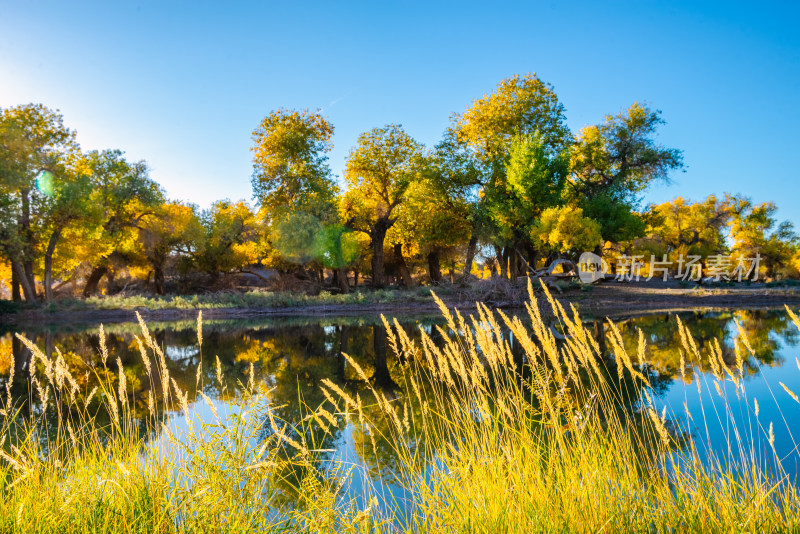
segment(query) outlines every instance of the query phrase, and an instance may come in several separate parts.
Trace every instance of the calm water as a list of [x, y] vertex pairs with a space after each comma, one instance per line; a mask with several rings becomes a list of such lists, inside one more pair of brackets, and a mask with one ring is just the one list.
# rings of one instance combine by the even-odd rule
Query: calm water
[[[199, 349], [194, 321], [150, 324], [151, 330], [167, 356], [170, 374], [190, 396], [191, 407], [202, 418], [212, 418], [197, 394], [198, 364], [203, 363], [199, 377], [200, 388], [212, 399], [221, 415], [229, 412], [239, 383], [246, 383], [252, 363], [255, 381], [269, 388], [269, 400], [276, 416], [290, 423], [301, 418], [300, 398], [314, 408], [326, 400], [318, 386], [325, 377], [369, 403], [368, 390], [340, 354], [345, 351], [360, 363], [375, 387], [389, 397], [400, 395], [396, 380], [399, 375], [398, 363], [388, 346], [386, 335], [379, 318], [327, 318], [308, 320], [211, 321], [204, 322], [202, 356]], [[798, 472], [798, 452], [792, 433], [798, 421], [799, 405], [780, 387], [779, 382], [800, 393], [800, 364], [796, 363], [800, 336], [785, 312], [761, 310], [679, 314], [693, 334], [702, 352], [714, 339], [720, 342], [725, 359], [733, 368], [735, 360], [733, 341], [738, 334], [735, 321], [746, 331], [756, 355], [745, 361], [747, 398], [737, 396], [731, 383], [721, 385], [728, 398], [727, 409], [721, 401], [706, 361], [693, 365], [682, 378], [680, 371], [680, 338], [674, 313], [618, 320], [626, 342], [634, 355], [639, 329], [643, 331], [649, 347], [647, 368], [660, 403], [667, 404], [681, 423], [685, 423], [684, 405], [694, 414], [696, 443], [726, 453], [732, 428], [730, 420], [736, 421], [745, 443], [755, 443], [756, 449], [765, 450], [764, 428], [759, 433], [745, 407], [757, 397], [760, 407], [760, 422], [766, 427], [773, 421], [776, 448], [790, 474]], [[350, 485], [350, 494], [357, 496], [368, 479], [401, 498], [403, 493], [391, 478], [397, 461], [388, 445], [373, 449], [364, 445], [365, 435], [342, 420], [317, 448], [330, 450], [326, 459], [342, 459], [358, 466]], [[99, 337], [97, 327], [26, 328], [21, 331], [50, 355], [59, 350], [84, 388], [92, 388], [92, 377], [84, 371], [99, 362]], [[146, 414], [148, 385], [134, 336], [140, 333], [137, 323], [106, 326], [107, 345], [113, 361], [118, 355], [126, 371], [129, 388], [135, 392], [134, 403], [139, 413]], [[27, 397], [28, 350], [7, 331], [0, 330], [0, 388], [5, 389], [12, 353], [16, 377], [11, 391], [20, 398]], [[406, 319], [402, 324], [412, 337], [418, 337], [420, 329], [430, 333], [439, 320], [436, 316]], [[213, 356], [219, 356], [227, 388], [218, 387]], [[602, 320], [585, 323], [601, 339], [605, 327]], [[642, 392], [633, 392], [629, 407], [634, 410]], [[183, 415], [172, 414], [173, 423], [178, 429], [183, 423]], [[510, 337], [509, 342], [522, 363], [523, 355]], [[116, 363], [109, 364], [116, 374]]]

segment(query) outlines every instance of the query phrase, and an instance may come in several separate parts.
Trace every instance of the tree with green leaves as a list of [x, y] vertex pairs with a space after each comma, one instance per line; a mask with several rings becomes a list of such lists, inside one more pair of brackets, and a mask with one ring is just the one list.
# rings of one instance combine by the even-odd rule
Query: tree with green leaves
[[[315, 259], [312, 251], [313, 235], [324, 226], [338, 224], [336, 207], [338, 188], [327, 162], [332, 145], [333, 125], [318, 112], [280, 109], [269, 114], [253, 133], [254, 172], [252, 180], [254, 192], [260, 207], [259, 214], [266, 228], [262, 245], [262, 252], [273, 266], [284, 268], [299, 264], [301, 273], [306, 273], [304, 265]], [[308, 241], [295, 239], [299, 234], [287, 231], [298, 223], [302, 223], [297, 232], [310, 232]]]
[[167, 202], [158, 207], [155, 216], [146, 218], [139, 229], [143, 259], [150, 266], [153, 277], [153, 288], [157, 294], [165, 294], [165, 268], [170, 257], [175, 254], [188, 259], [195, 255], [197, 246], [204, 236], [204, 230], [196, 211], [195, 206], [177, 202]]
[[[563, 108], [552, 86], [543, 82], [533, 73], [523, 76], [517, 75], [502, 81], [493, 93], [475, 101], [462, 115], [453, 115], [453, 127], [458, 143], [466, 147], [483, 166], [482, 176], [479, 180], [481, 195], [473, 220], [483, 222], [483, 237], [494, 247], [505, 276], [507, 267], [511, 268], [512, 277], [522, 273], [523, 253], [528, 256], [528, 261], [536, 261], [530, 238], [530, 226], [534, 221], [531, 217], [552, 205], [547, 203], [560, 196], [560, 191], [541, 199], [537, 198], [529, 214], [516, 211], [526, 200], [519, 196], [524, 188], [533, 184], [526, 182], [537, 171], [547, 167], [559, 188], [565, 178], [563, 170], [564, 157], [572, 142], [572, 136], [567, 126]], [[518, 181], [510, 184], [508, 174], [511, 163]], [[526, 165], [532, 167], [525, 173], [519, 174]], [[533, 164], [535, 158], [547, 163]]]
[[[466, 240], [467, 244], [462, 281], [467, 279], [471, 271], [479, 242], [485, 238], [489, 223], [483, 204], [483, 198], [481, 192], [483, 185], [489, 182], [490, 167], [475, 156], [474, 152], [466, 145], [458, 141], [458, 131], [453, 127], [449, 127], [428, 159], [427, 171], [425, 176], [429, 187], [433, 192], [431, 200], [440, 205], [420, 209], [431, 215], [430, 219], [424, 219], [424, 226], [435, 235], [433, 241], [438, 246], [450, 246], [459, 240]], [[433, 220], [445, 216], [448, 220]], [[423, 195], [416, 195], [416, 198], [424, 199]], [[429, 264], [429, 271], [433, 270]]]
[[577, 137], [572, 153], [572, 171], [569, 194], [571, 201], [582, 207], [585, 215], [599, 222], [604, 240], [623, 241], [642, 235], [645, 229], [643, 221], [633, 212], [646, 188], [655, 181], [669, 181], [669, 172], [683, 168], [682, 151], [658, 145], [655, 139], [658, 126], [664, 123], [659, 111], [655, 111], [642, 104], [634, 103], [630, 108], [614, 116], [607, 116], [603, 124], [585, 127]]
[[[46, 212], [48, 207], [62, 210], [58, 217], [62, 217], [67, 202], [49, 202], [47, 187], [51, 188], [50, 193], [60, 192], [69, 197], [71, 189], [64, 184], [74, 177], [67, 174], [66, 160], [78, 149], [74, 132], [64, 126], [63, 118], [59, 113], [39, 104], [28, 104], [0, 110], [0, 205], [2, 212], [0, 219], [0, 249], [12, 264], [12, 293], [15, 300], [20, 298], [19, 290], [20, 286], [27, 301], [37, 301], [34, 265], [40, 254], [41, 237], [36, 229], [46, 225], [37, 216]], [[36, 210], [39, 203], [44, 204], [42, 212]]]
[[408, 187], [419, 178], [423, 163], [423, 147], [412, 138], [398, 125], [388, 125], [362, 134], [347, 158], [345, 177], [349, 187], [340, 204], [340, 212], [346, 226], [366, 234], [370, 237], [372, 249], [372, 268], [373, 286], [380, 287], [384, 286], [384, 245], [388, 231], [396, 223], [400, 206], [405, 200]]
[[548, 151], [543, 138], [536, 134], [515, 136], [510, 143], [504, 176], [500, 176], [484, 189], [485, 208], [493, 224], [495, 243], [499, 243], [505, 248], [503, 260], [511, 270], [512, 277], [521, 273], [523, 256], [531, 268], [535, 268], [538, 257], [537, 245], [539, 241], [531, 239], [531, 230], [538, 222], [544, 211], [563, 205], [563, 192], [569, 171], [569, 155], [566, 149], [554, 154]]

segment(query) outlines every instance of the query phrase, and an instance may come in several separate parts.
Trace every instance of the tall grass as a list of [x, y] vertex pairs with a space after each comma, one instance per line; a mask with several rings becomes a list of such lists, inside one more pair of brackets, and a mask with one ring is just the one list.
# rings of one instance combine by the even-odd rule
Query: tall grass
[[[106, 350], [94, 371], [101, 385], [93, 396], [77, 390], [58, 356], [53, 360], [31, 345], [43, 378], [32, 385], [38, 414], [26, 420], [6, 412], [2, 434], [0, 531], [295, 532], [679, 532], [779, 532], [800, 530], [800, 498], [794, 481], [775, 453], [772, 421], [760, 421], [757, 405], [745, 389], [742, 363], [754, 353], [743, 330], [736, 339], [736, 361], [726, 361], [717, 342], [702, 352], [681, 324], [683, 374], [695, 361], [711, 362], [716, 400], [701, 413], [663, 408], [649, 380], [646, 343], [642, 334], [635, 354], [626, 352], [619, 330], [610, 322], [607, 340], [615, 359], [604, 359], [597, 339], [583, 326], [575, 310], [566, 310], [543, 290], [567, 340], [560, 342], [542, 318], [531, 289], [526, 318], [510, 317], [479, 304], [476, 314], [468, 318], [441, 305], [446, 325], [414, 342], [397, 322], [385, 322], [391, 345], [401, 363], [394, 379], [400, 390], [391, 395], [377, 386], [353, 358], [346, 358], [359, 383], [345, 388], [327, 379], [320, 385], [327, 400], [321, 406], [307, 406], [302, 422], [278, 421], [269, 404], [269, 394], [251, 380], [240, 385], [234, 404], [223, 414], [204, 391], [225, 388], [221, 375], [216, 385], [198, 384], [198, 401], [194, 403], [169, 378], [164, 355], [143, 324], [138, 339], [151, 387], [144, 412], [127, 393], [124, 374], [108, 372]], [[350, 426], [356, 451], [372, 462], [371, 475], [405, 489], [387, 494], [376, 484], [355, 500], [347, 485], [359, 469], [319, 448], [327, 430]], [[690, 430], [715, 418], [727, 425], [729, 446], [722, 456], [702, 444], [703, 435]], [[726, 386], [748, 405], [747, 428], [737, 428], [724, 392]], [[57, 428], [50, 440], [43, 439], [42, 423], [53, 420]], [[523, 348], [523, 359], [511, 349], [510, 337]], [[98, 412], [112, 413], [109, 424], [100, 424]], [[205, 423], [195, 417], [197, 411], [206, 411]], [[198, 320], [198, 344], [202, 346], [202, 327]], [[202, 365], [217, 365], [210, 357]], [[166, 416], [177, 409], [182, 416]]]
[[[123, 367], [106, 350], [102, 326], [100, 363], [92, 370], [98, 386], [88, 392], [81, 391], [60, 353], [51, 359], [25, 338], [21, 338], [32, 352], [31, 405], [15, 406], [11, 393], [12, 376], [8, 381], [0, 438], [0, 486], [4, 492], [0, 505], [0, 532], [293, 532], [312, 522], [321, 532], [349, 527], [357, 513], [336, 503], [330, 479], [315, 466], [315, 451], [289, 437], [298, 430], [271, 415], [264, 391], [252, 379], [240, 384], [232, 403], [221, 416], [216, 405], [203, 391], [198, 367], [197, 401], [190, 405], [187, 395], [169, 375], [166, 357], [140, 318], [141, 333], [136, 338], [150, 387], [145, 401], [137, 402], [131, 397]], [[286, 490], [305, 491], [299, 507], [282, 511], [279, 500]], [[217, 358], [207, 363], [216, 366], [216, 390], [226, 397], [226, 381]], [[202, 348], [202, 320], [198, 317], [198, 343]], [[273, 432], [264, 433], [264, 420], [270, 420]], [[207, 412], [208, 418], [198, 419], [197, 414]], [[181, 417], [169, 416], [177, 410]], [[291, 476], [298, 470], [303, 476]]]

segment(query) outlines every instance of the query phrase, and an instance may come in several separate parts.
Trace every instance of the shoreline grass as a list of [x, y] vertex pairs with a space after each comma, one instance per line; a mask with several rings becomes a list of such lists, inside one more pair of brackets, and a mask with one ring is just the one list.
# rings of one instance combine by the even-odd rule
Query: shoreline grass
[[416, 288], [408, 291], [388, 289], [378, 290], [366, 289], [344, 294], [322, 291], [316, 295], [306, 294], [302, 292], [254, 290], [239, 292], [230, 291], [204, 294], [160, 296], [156, 295], [110, 296], [91, 297], [84, 299], [65, 299], [43, 304], [42, 309], [49, 312], [89, 310], [133, 310], [137, 309], [160, 310], [187, 310], [225, 308], [287, 308], [312, 306], [414, 303], [432, 303], [428, 288]]
[[[735, 340], [736, 360], [727, 362], [716, 342], [701, 349], [681, 324], [683, 370], [700, 361], [709, 362], [718, 395], [703, 413], [691, 413], [688, 408], [662, 407], [648, 379], [646, 339], [641, 334], [635, 354], [625, 350], [620, 333], [611, 322], [607, 339], [616, 359], [602, 360], [597, 340], [584, 328], [575, 310], [566, 310], [543, 291], [567, 338], [560, 343], [541, 316], [532, 289], [525, 316], [509, 316], [481, 305], [471, 318], [452, 313], [437, 299], [447, 324], [413, 342], [397, 322], [385, 321], [390, 345], [401, 363], [394, 395], [378, 387], [353, 358], [345, 357], [358, 382], [343, 388], [326, 379], [319, 385], [327, 400], [316, 407], [298, 401], [303, 417], [298, 421], [281, 421], [269, 403], [269, 391], [248, 380], [226, 396], [231, 399], [227, 415], [204, 393], [210, 386], [222, 394], [227, 386], [219, 371], [216, 384], [197, 384], [197, 401], [190, 405], [188, 394], [170, 380], [163, 353], [142, 321], [138, 342], [150, 385], [147, 400], [131, 398], [125, 374], [101, 343], [100, 362], [92, 369], [101, 385], [94, 393], [79, 391], [60, 354], [51, 359], [31, 345], [36, 361], [28, 419], [16, 418], [9, 387], [0, 438], [0, 483], [5, 497], [0, 504], [0, 531], [41, 532], [602, 532], [792, 532], [800, 528], [800, 499], [795, 484], [774, 451], [773, 421], [760, 420], [758, 405], [747, 396], [742, 363], [754, 353], [743, 330]], [[405, 489], [408, 501], [399, 502], [374, 484], [361, 499], [349, 499], [346, 484], [362, 468], [328, 455], [322, 444], [331, 427], [350, 427], [355, 449], [368, 463], [367, 474]], [[689, 421], [701, 426], [713, 412], [724, 415], [731, 454], [703, 453], [702, 435], [693, 435]], [[730, 426], [725, 386], [747, 401], [749, 430]], [[518, 361], [508, 343], [508, 331], [524, 349], [525, 363]], [[198, 344], [202, 349], [202, 321], [198, 318]], [[201, 422], [194, 413], [202, 410], [208, 417]], [[209, 356], [202, 365], [219, 365]], [[108, 423], [96, 414], [111, 413]], [[172, 426], [182, 420], [180, 434]], [[800, 321], [789, 312], [799, 331]]]

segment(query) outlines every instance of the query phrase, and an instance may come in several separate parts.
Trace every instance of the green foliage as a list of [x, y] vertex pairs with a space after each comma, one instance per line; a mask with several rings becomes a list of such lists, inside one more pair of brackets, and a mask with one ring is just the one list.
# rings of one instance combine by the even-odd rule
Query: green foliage
[[660, 146], [654, 139], [658, 126], [664, 122], [659, 112], [635, 102], [629, 109], [614, 116], [607, 116], [604, 124], [585, 127], [577, 137], [572, 153], [569, 195], [570, 201], [583, 208], [585, 215], [600, 223], [603, 239], [616, 242], [642, 236], [646, 225], [634, 211], [640, 195], [654, 180], [668, 181], [670, 171], [683, 168], [682, 154], [679, 150]]
[[640, 214], [636, 213], [631, 205], [603, 194], [598, 194], [576, 203], [582, 207], [584, 215], [600, 223], [601, 234], [605, 240], [613, 242], [627, 241], [643, 235], [646, 229], [646, 224]]
[[358, 257], [361, 252], [360, 244], [353, 233], [345, 227], [341, 225], [327, 225], [321, 227], [314, 237], [313, 247], [315, 258], [319, 261], [326, 267], [332, 269], [339, 269], [351, 265]]
[[315, 249], [314, 245], [317, 233], [321, 231], [322, 225], [318, 218], [312, 214], [304, 212], [294, 212], [283, 216], [276, 222], [273, 233], [272, 242], [283, 258], [290, 262], [304, 264], [315, 258]]
[[62, 116], [40, 104], [29, 104], [0, 110], [0, 209], [0, 253], [10, 261], [24, 290], [26, 300], [34, 302], [37, 298], [35, 291], [34, 262], [44, 254], [45, 246], [51, 258], [54, 246], [47, 242], [57, 240], [64, 226], [74, 219], [79, 219], [86, 207], [84, 194], [87, 186], [75, 173], [71, 164], [78, 150], [74, 132], [64, 126]]
[[539, 134], [513, 137], [510, 143], [505, 179], [494, 180], [484, 190], [484, 199], [485, 207], [500, 239], [519, 247], [520, 240], [527, 239], [531, 230], [545, 210], [561, 205], [563, 190], [569, 172], [569, 157], [567, 151], [549, 157], [544, 140]]
[[631, 202], [655, 180], [667, 181], [670, 171], [682, 168], [682, 155], [679, 150], [663, 147], [657, 144], [654, 138], [658, 126], [664, 122], [659, 112], [635, 102], [629, 109], [614, 116], [608, 116], [602, 125], [584, 127], [578, 136], [572, 155], [573, 187], [576, 194], [589, 198], [601, 193], [611, 200]]
[[468, 197], [468, 191], [450, 173], [452, 169], [443, 168], [448, 164], [435, 155], [424, 160], [419, 178], [411, 183], [406, 192], [405, 199], [398, 211], [397, 223], [393, 226], [388, 239], [391, 244], [397, 243], [405, 245], [406, 249], [422, 254], [454, 247], [463, 242], [471, 232], [472, 205]]

